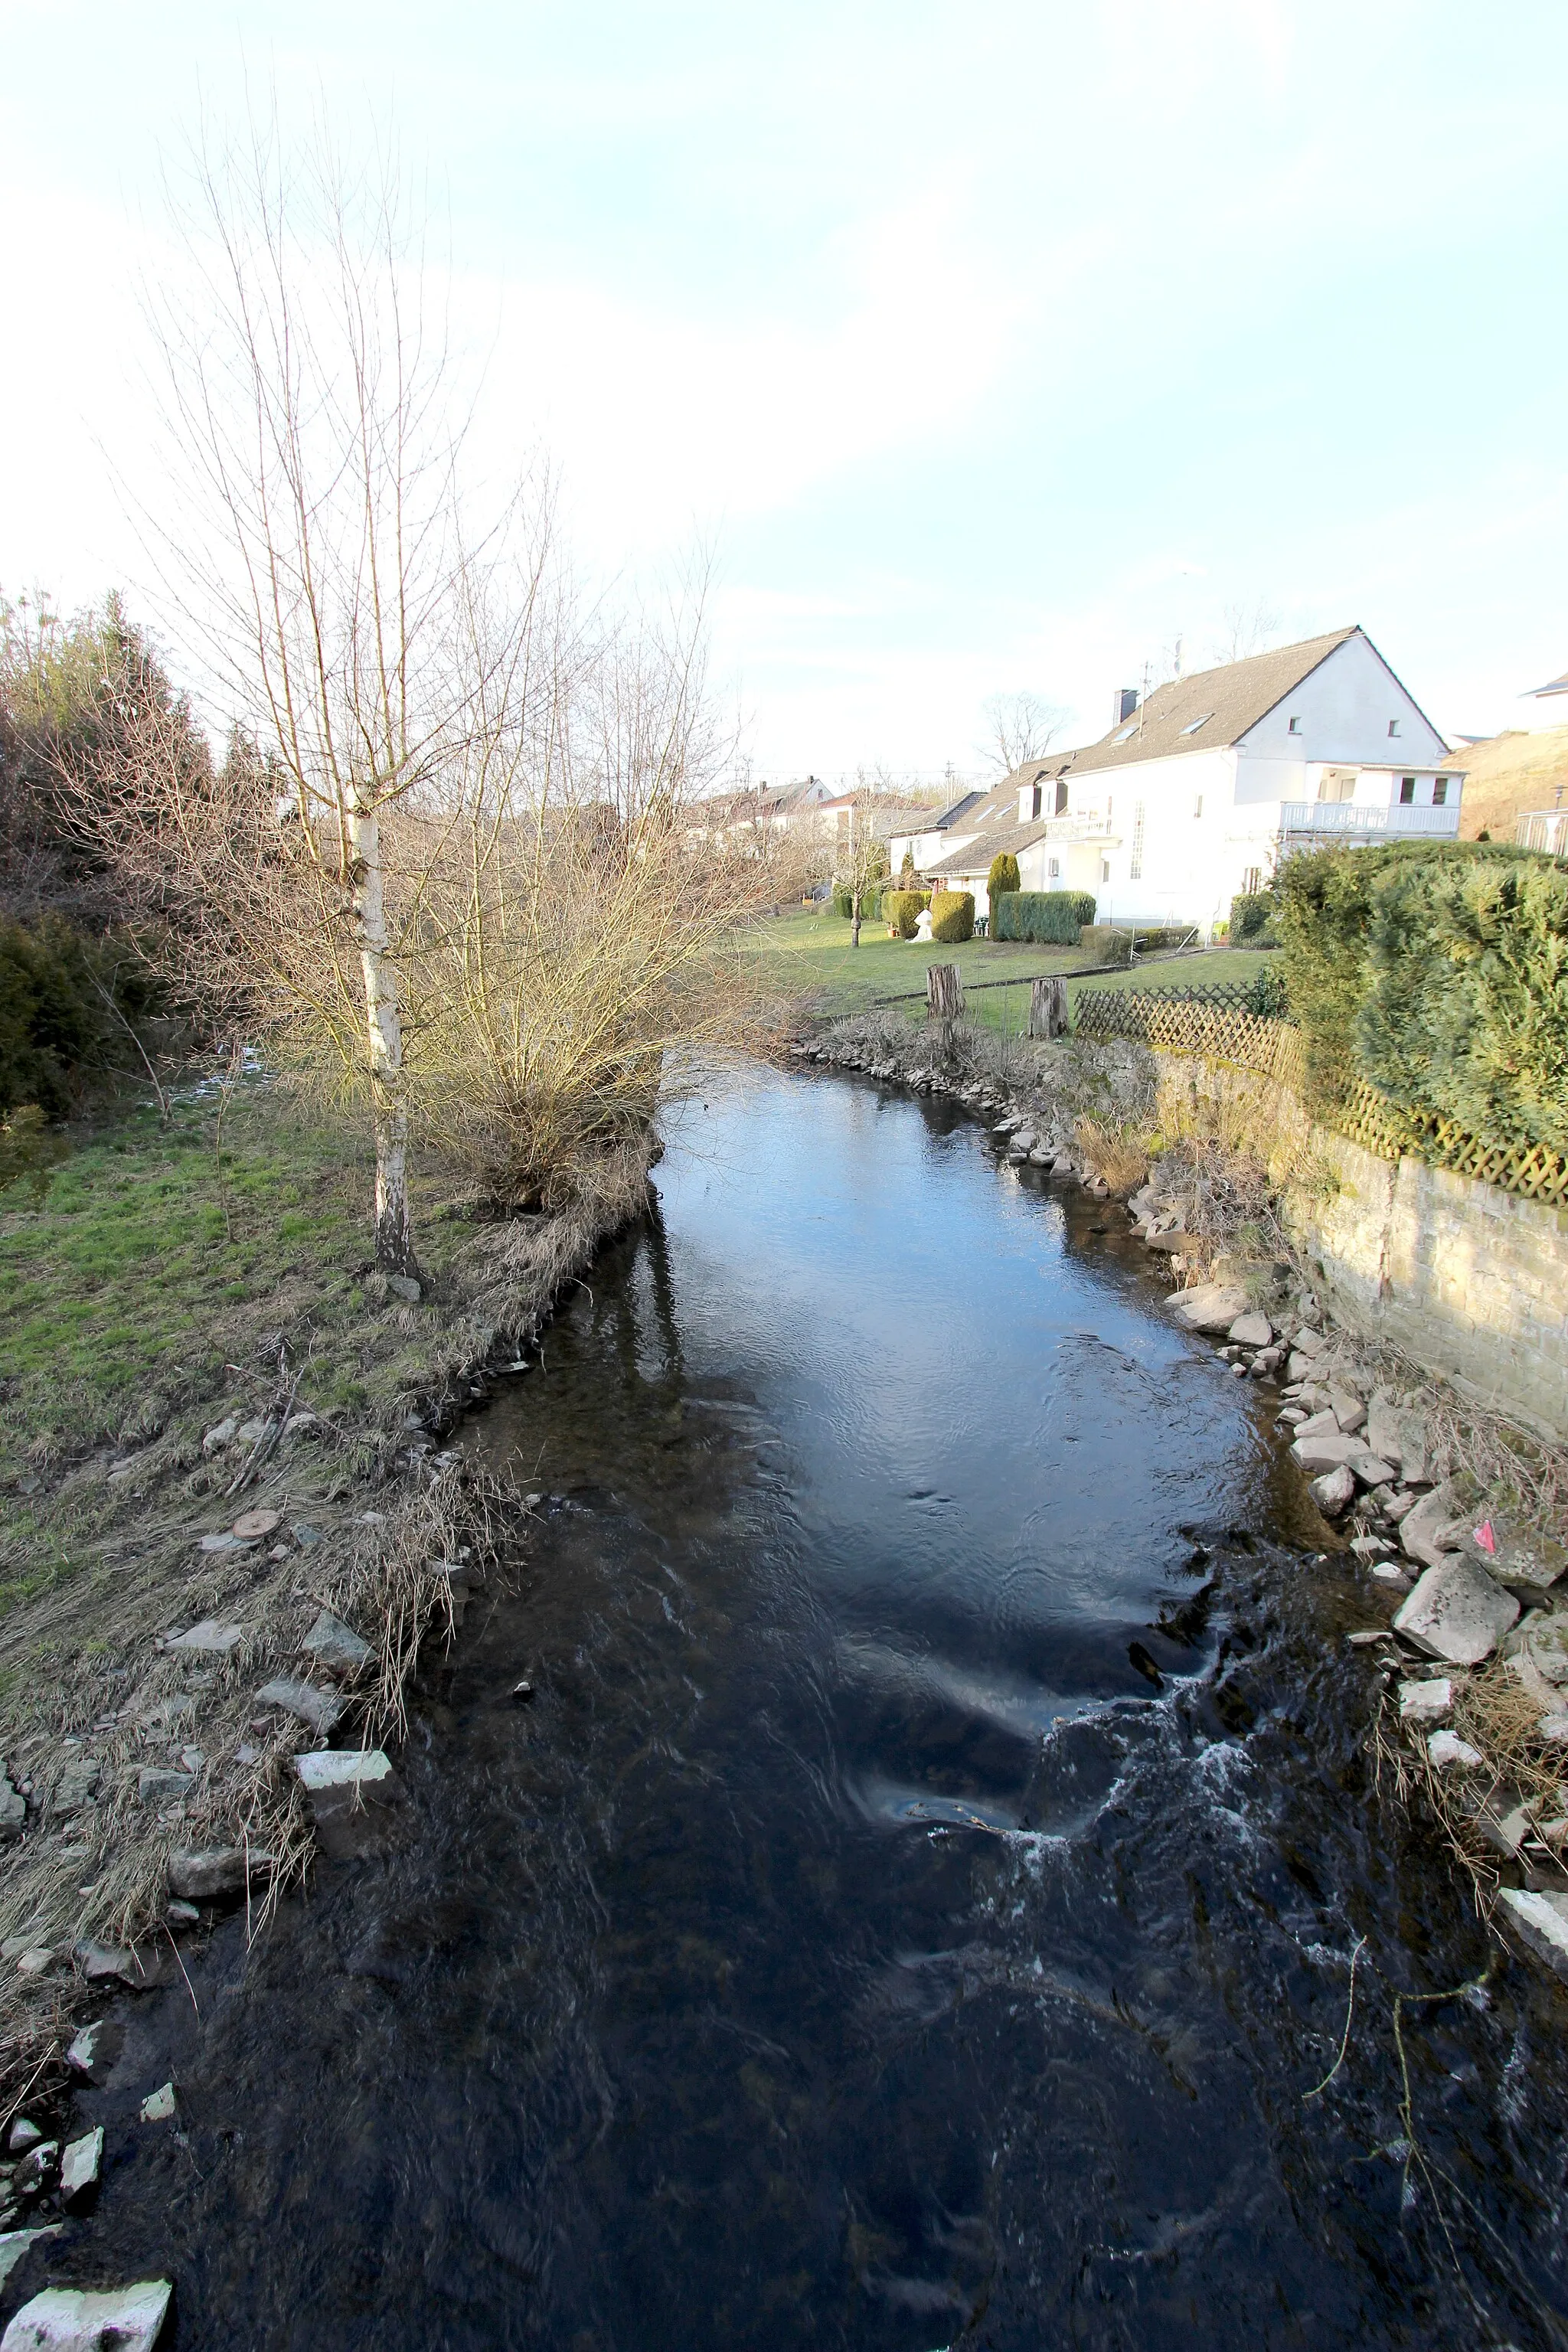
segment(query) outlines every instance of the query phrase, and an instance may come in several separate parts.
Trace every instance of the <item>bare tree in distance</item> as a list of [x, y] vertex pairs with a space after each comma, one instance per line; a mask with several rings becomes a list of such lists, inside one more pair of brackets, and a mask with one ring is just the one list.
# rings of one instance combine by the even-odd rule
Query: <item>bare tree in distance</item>
[[1213, 644], [1212, 654], [1216, 666], [1237, 662], [1267, 649], [1278, 636], [1281, 625], [1280, 612], [1260, 593], [1250, 599], [1228, 603], [1222, 610], [1221, 628]]
[[989, 732], [981, 751], [984, 757], [1005, 774], [1045, 754], [1065, 723], [1068, 711], [1031, 693], [1022, 692], [992, 696], [983, 708]]

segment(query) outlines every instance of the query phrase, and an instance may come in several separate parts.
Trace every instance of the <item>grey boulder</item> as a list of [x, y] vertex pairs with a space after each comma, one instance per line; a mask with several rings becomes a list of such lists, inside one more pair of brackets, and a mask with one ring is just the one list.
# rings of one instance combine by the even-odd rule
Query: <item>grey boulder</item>
[[321, 1691], [308, 1684], [290, 1677], [277, 1677], [257, 1691], [258, 1703], [279, 1707], [323, 1737], [329, 1736], [342, 1713], [342, 1702], [333, 1694]]
[[222, 1847], [203, 1850], [171, 1853], [168, 1863], [168, 1881], [172, 1895], [196, 1903], [246, 1891], [248, 1877], [265, 1874], [274, 1864], [275, 1856], [258, 1849]]
[[1348, 1507], [1355, 1494], [1355, 1476], [1347, 1465], [1342, 1465], [1326, 1472], [1310, 1481], [1310, 1492], [1319, 1509], [1328, 1517], [1338, 1517]]
[[1426, 1570], [1394, 1618], [1394, 1627], [1428, 1654], [1458, 1664], [1477, 1664], [1490, 1654], [1520, 1613], [1518, 1602], [1480, 1570], [1458, 1557]]
[[1259, 1312], [1253, 1311], [1240, 1315], [1229, 1328], [1227, 1335], [1230, 1341], [1239, 1345], [1258, 1348], [1269, 1347], [1273, 1338], [1273, 1328], [1268, 1318]]
[[1248, 1308], [1246, 1291], [1238, 1285], [1213, 1282], [1169, 1296], [1164, 1302], [1179, 1320], [1190, 1330], [1205, 1333], [1227, 1332], [1232, 1323]]
[[1568, 1980], [1568, 1895], [1505, 1888], [1500, 1891], [1499, 1904], [1505, 1924], [1514, 1928], [1529, 1949], [1561, 1977]]
[[170, 2281], [144, 2281], [107, 2293], [55, 2287], [33, 2298], [14, 2316], [0, 2340], [0, 2352], [152, 2352], [166, 2320], [173, 2292]]
[[1399, 1521], [1400, 1540], [1406, 1554], [1429, 1568], [1457, 1552], [1457, 1543], [1449, 1539], [1448, 1530], [1453, 1516], [1456, 1499], [1452, 1486], [1447, 1482], [1422, 1497]]
[[369, 1663], [374, 1654], [369, 1645], [339, 1618], [323, 1609], [302, 1642], [301, 1648], [325, 1668], [335, 1674], [354, 1674]]

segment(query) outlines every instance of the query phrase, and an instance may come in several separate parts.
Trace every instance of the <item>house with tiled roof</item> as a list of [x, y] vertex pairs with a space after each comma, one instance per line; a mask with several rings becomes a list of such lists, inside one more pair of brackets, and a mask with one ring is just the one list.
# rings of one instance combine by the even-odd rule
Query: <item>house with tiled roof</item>
[[890, 845], [895, 872], [907, 847], [929, 882], [975, 892], [977, 913], [988, 912], [984, 886], [993, 859], [1005, 850], [1017, 859], [1024, 889], [1089, 891], [1101, 921], [1195, 925], [1205, 931], [1226, 918], [1233, 896], [1260, 887], [1291, 850], [1329, 841], [1362, 843], [1410, 835], [1457, 837], [1464, 769], [1362, 629], [1357, 625], [1161, 685], [1142, 703], [1123, 689], [1113, 726], [1099, 742], [1033, 760], [921, 834], [896, 836]]

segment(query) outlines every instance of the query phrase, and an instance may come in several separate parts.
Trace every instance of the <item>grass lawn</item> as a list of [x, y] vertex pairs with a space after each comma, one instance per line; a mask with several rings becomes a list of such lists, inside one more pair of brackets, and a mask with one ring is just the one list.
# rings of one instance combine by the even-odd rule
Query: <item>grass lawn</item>
[[[889, 939], [880, 920], [863, 924], [859, 950], [851, 947], [848, 922], [841, 918], [803, 911], [770, 919], [756, 933], [764, 982], [816, 1013], [834, 1018], [896, 999], [911, 1017], [918, 1017], [924, 996], [926, 967], [934, 961], [958, 963], [966, 991], [966, 1011], [971, 1019], [1010, 1034], [1021, 1033], [1026, 1026], [1032, 978], [1081, 966], [1081, 950], [978, 939], [950, 949]], [[1069, 1001], [1082, 986], [1181, 986], [1218, 981], [1245, 983], [1256, 976], [1261, 961], [1258, 951], [1216, 950], [1193, 955], [1141, 962], [1131, 971], [1112, 971], [1068, 983]], [[977, 982], [1011, 982], [981, 988]]]

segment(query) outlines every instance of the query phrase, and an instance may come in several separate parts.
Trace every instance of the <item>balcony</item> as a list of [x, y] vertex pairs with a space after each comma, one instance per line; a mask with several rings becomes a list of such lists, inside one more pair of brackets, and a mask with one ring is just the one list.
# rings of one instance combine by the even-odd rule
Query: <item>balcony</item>
[[1287, 835], [1307, 835], [1333, 839], [1365, 837], [1374, 839], [1420, 836], [1457, 838], [1460, 814], [1458, 803], [1436, 807], [1400, 803], [1372, 804], [1315, 801], [1281, 803], [1279, 832]]
[[1042, 828], [1037, 842], [1029, 845], [1033, 848], [1042, 842], [1049, 845], [1087, 841], [1116, 842], [1120, 837], [1112, 820], [1097, 812], [1087, 812], [1080, 814], [1067, 814], [1037, 821]]

